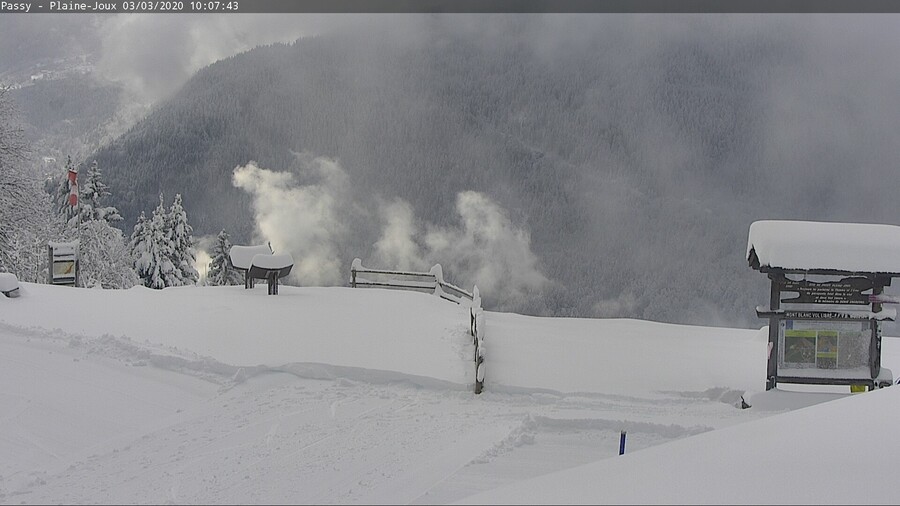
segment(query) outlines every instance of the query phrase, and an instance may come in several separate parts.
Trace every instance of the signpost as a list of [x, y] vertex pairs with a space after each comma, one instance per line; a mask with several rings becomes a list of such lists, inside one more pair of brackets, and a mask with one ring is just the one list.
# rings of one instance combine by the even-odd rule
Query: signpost
[[784, 303], [825, 304], [858, 305], [870, 305], [869, 297], [861, 292], [873, 289], [873, 281], [866, 278], [846, 278], [837, 281], [815, 282], [805, 280], [795, 281], [786, 278], [779, 289], [783, 292], [794, 292], [798, 293], [797, 297], [780, 300]]
[[[893, 312], [881, 312], [881, 294], [891, 279], [872, 274], [867, 277], [856, 276], [826, 281], [816, 281], [791, 279], [787, 273], [771, 269], [768, 274], [771, 281], [770, 308], [757, 307], [757, 316], [769, 319], [770, 347], [772, 351], [769, 355], [767, 389], [772, 389], [779, 383], [793, 383], [879, 386], [881, 337], [880, 321], [893, 320]], [[833, 310], [821, 309], [821, 306], [833, 306]], [[872, 304], [864, 310], [856, 309], [862, 306]], [[782, 304], [790, 304], [791, 308], [782, 308]]]
[[757, 307], [757, 316], [769, 320], [768, 359], [766, 390], [773, 389], [779, 383], [831, 385], [848, 385], [856, 389], [882, 387], [892, 384], [891, 371], [881, 367], [881, 325], [883, 321], [893, 321], [896, 315], [894, 309], [884, 310], [883, 303], [900, 303], [900, 299], [885, 296], [884, 291], [900, 273], [900, 227], [890, 225], [779, 220], [761, 220], [750, 224], [746, 257], [750, 267], [767, 275], [771, 283], [768, 308]]
[[78, 250], [79, 244], [77, 240], [73, 242], [63, 243], [52, 242], [48, 243], [48, 278], [49, 284], [71, 286], [77, 286], [79, 281], [78, 270]]

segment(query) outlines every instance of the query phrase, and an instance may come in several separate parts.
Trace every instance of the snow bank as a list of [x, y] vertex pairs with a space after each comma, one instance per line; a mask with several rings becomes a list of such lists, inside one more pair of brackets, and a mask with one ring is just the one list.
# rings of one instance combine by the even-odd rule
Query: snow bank
[[64, 329], [69, 333], [97, 337], [105, 335], [122, 336], [133, 342], [185, 349], [230, 366], [278, 368], [291, 364], [322, 364], [361, 370], [391, 371], [412, 379], [420, 377], [468, 388], [475, 381], [472, 361], [461, 358], [472, 354], [468, 309], [425, 294], [374, 289], [281, 287], [279, 297], [268, 297], [265, 286], [247, 290], [240, 286], [166, 288], [158, 291], [139, 286], [128, 290], [95, 290], [23, 283], [24, 296], [10, 302], [16, 309], [0, 312], [0, 322], [23, 328]]
[[[160, 291], [137, 287], [127, 290], [88, 290], [76, 288], [26, 284], [27, 296], [16, 300], [18, 310], [0, 313], [0, 321], [21, 327], [64, 328], [69, 332], [90, 336], [111, 335], [190, 350], [228, 366], [278, 368], [291, 364], [320, 364], [369, 371], [392, 371], [420, 384], [427, 378], [468, 389], [475, 379], [469, 309], [427, 294], [390, 290], [283, 286], [279, 297], [266, 297], [265, 287], [248, 290], [238, 286], [168, 288]], [[486, 312], [480, 324], [484, 326], [484, 344], [491, 349], [486, 357], [485, 392], [543, 391], [550, 392], [585, 392], [642, 395], [662, 391], [704, 391], [713, 387], [741, 390], [764, 390], [767, 337], [759, 331], [664, 324], [636, 320], [545, 318]]]
[[898, 446], [896, 442], [896, 421], [900, 416], [900, 387], [852, 396], [775, 416], [697, 435], [622, 456], [546, 475], [466, 498], [461, 504], [737, 504], [894, 504], [898, 496], [887, 473], [895, 467]]
[[[735, 409], [744, 388], [764, 388], [766, 331], [694, 327], [628, 320], [580, 320], [488, 313], [482, 322], [489, 347], [485, 395], [471, 395], [473, 344], [468, 332], [469, 309], [426, 294], [374, 289], [284, 287], [280, 297], [268, 297], [264, 288], [186, 287], [162, 289], [94, 290], [23, 283], [19, 299], [0, 299], [0, 462], [0, 502], [59, 503], [448, 503], [475, 493], [472, 502], [745, 502], [895, 502], [893, 484], [879, 470], [890, 469], [899, 391], [866, 393], [790, 419], [772, 413], [843, 396], [764, 392], [749, 397], [753, 409]], [[900, 370], [900, 339], [884, 339], [884, 364]], [[628, 430], [628, 455], [617, 457], [619, 430]], [[771, 416], [771, 423], [718, 430], [737, 423]], [[628, 397], [629, 392], [657, 394]]]
[[485, 318], [486, 333], [485, 342], [490, 348], [487, 364], [486, 390], [544, 389], [562, 392], [614, 392], [619, 394], [638, 395], [662, 391], [702, 391], [716, 387], [756, 391], [765, 389], [767, 342], [767, 331], [677, 325], [626, 319], [539, 318], [513, 314], [488, 312]]

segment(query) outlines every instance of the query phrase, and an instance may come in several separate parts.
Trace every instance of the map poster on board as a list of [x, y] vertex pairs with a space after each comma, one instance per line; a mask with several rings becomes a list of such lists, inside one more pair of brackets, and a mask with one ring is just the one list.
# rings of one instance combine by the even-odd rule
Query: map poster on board
[[53, 262], [52, 276], [54, 281], [71, 279], [74, 280], [75, 276], [75, 267], [76, 263], [75, 260], [58, 260]]
[[817, 332], [814, 330], [785, 330], [784, 335], [784, 352], [783, 359], [784, 363], [815, 365], [816, 351], [816, 342]]
[[779, 366], [794, 369], [852, 369], [867, 366], [869, 358], [869, 345], [872, 331], [870, 322], [866, 321], [802, 320], [783, 320], [780, 325], [781, 339], [781, 351], [779, 359]]

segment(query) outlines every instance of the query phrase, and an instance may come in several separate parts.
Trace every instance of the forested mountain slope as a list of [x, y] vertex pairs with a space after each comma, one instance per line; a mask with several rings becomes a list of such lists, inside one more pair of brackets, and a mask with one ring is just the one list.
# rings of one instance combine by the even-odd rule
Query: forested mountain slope
[[[754, 23], [686, 17], [676, 23], [637, 16], [499, 16], [459, 17], [421, 16], [413, 23], [373, 22], [372, 27], [302, 39], [293, 44], [261, 47], [205, 67], [178, 93], [119, 139], [95, 154], [128, 225], [157, 202], [157, 192], [180, 193], [198, 235], [227, 229], [238, 244], [255, 240], [261, 194], [233, 185], [232, 170], [254, 160], [259, 168], [295, 174], [287, 185], [318, 201], [291, 212], [303, 215], [328, 204], [330, 232], [302, 235], [313, 242], [325, 234], [333, 247], [327, 251], [347, 271], [354, 256], [374, 265], [396, 257], [376, 254], [392, 224], [415, 228], [419, 264], [442, 263], [450, 280], [463, 286], [489, 284], [496, 290], [483, 293], [489, 307], [539, 314], [637, 317], [662, 321], [757, 326], [753, 308], [767, 299], [766, 279], [748, 268], [743, 257], [749, 223], [765, 218], [895, 222], [900, 210], [890, 178], [898, 150], [887, 132], [899, 126], [898, 103], [882, 100], [896, 77], [873, 58], [846, 58], [839, 67], [829, 66], [832, 49], [799, 22]], [[470, 247], [498, 247], [474, 222], [496, 220], [514, 243], [534, 253], [534, 263], [523, 253], [533, 281], [515, 286], [485, 281], [488, 258], [451, 260], [433, 231], [469, 231]], [[485, 195], [489, 213], [464, 215], [457, 195], [470, 190]], [[314, 168], [317, 156], [337, 161], [331, 175]], [[860, 83], [855, 73], [867, 70], [884, 81]], [[405, 202], [412, 214], [392, 223]], [[830, 44], [840, 49], [842, 33], [831, 34]], [[502, 276], [516, 277], [511, 259]]]

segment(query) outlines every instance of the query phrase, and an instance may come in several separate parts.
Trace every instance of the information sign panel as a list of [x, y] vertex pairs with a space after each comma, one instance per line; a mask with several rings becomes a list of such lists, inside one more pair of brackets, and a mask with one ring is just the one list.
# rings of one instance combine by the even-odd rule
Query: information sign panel
[[796, 296], [792, 298], [783, 298], [780, 302], [789, 303], [865, 305], [870, 304], [869, 297], [861, 292], [873, 289], [873, 282], [866, 278], [846, 278], [838, 281], [818, 282], [804, 280], [800, 281], [785, 279], [780, 288], [782, 292], [797, 292]]
[[[794, 370], [792, 374], [813, 377], [829, 377], [835, 374], [824, 370], [842, 370], [848, 373], [843, 376], [852, 377], [857, 372], [868, 373], [869, 349], [873, 329], [871, 321], [799, 320], [784, 319], [780, 323], [779, 372], [784, 373], [783, 369]], [[797, 370], [803, 370], [801, 374]]]

